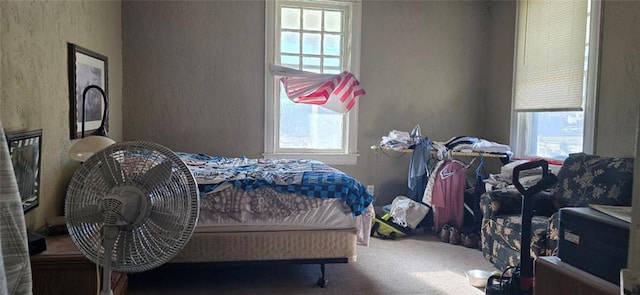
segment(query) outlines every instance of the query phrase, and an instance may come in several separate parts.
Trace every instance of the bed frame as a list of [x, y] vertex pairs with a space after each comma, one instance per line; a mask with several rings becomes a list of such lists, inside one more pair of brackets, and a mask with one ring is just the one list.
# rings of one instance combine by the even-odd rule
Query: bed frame
[[356, 253], [357, 237], [356, 228], [351, 229], [275, 231], [233, 232], [195, 232], [183, 250], [172, 259], [169, 263], [212, 263], [218, 265], [239, 265], [261, 263], [285, 263], [320, 264], [321, 275], [316, 284], [324, 288], [328, 282], [325, 272], [325, 264], [332, 263], [350, 263], [356, 261]]

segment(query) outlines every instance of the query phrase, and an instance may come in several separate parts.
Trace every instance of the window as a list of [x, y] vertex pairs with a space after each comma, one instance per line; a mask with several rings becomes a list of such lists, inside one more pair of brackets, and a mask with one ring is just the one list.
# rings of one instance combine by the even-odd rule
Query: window
[[266, 27], [265, 50], [266, 54], [265, 89], [265, 158], [307, 158], [320, 160], [329, 164], [355, 164], [357, 157], [357, 105], [346, 114], [337, 113], [315, 105], [293, 103], [287, 97], [278, 79], [269, 72], [269, 66], [273, 64], [317, 73], [339, 74], [343, 71], [349, 71], [357, 77], [359, 73], [360, 27], [361, 2], [357, 1], [304, 1], [300, 0], [290, 1], [267, 0], [266, 5]]
[[511, 137], [511, 142], [516, 157], [539, 157], [564, 159], [571, 153], [582, 152], [593, 153], [595, 114], [595, 103], [600, 20], [600, 0], [576, 0], [566, 1], [544, 0], [518, 0], [518, 9]]

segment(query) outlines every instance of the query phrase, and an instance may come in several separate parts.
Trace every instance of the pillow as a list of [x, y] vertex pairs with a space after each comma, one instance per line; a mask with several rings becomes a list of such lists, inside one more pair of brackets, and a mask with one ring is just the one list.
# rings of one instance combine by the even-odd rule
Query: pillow
[[577, 154], [572, 154], [565, 160], [563, 165], [558, 174], [558, 183], [552, 188], [552, 194], [556, 203], [559, 208], [569, 206], [587, 206], [591, 204], [611, 205], [630, 206], [632, 197], [633, 169], [633, 158], [624, 158], [604, 157], [581, 153]]

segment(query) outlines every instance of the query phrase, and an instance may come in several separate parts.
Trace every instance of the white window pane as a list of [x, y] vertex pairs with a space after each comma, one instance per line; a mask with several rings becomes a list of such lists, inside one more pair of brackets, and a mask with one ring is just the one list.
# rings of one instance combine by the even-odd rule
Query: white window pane
[[338, 69], [339, 68], [335, 68], [327, 67], [325, 66], [323, 69], [323, 73], [326, 74], [338, 74], [342, 73], [342, 70]]
[[321, 54], [320, 50], [321, 36], [320, 34], [312, 33], [304, 33], [303, 36], [303, 54]]
[[319, 31], [323, 28], [321, 28], [322, 21], [322, 11], [318, 10], [312, 10], [306, 9], [304, 10], [303, 11], [303, 29], [306, 30]]
[[327, 34], [324, 37], [324, 49], [323, 53], [326, 55], [340, 55], [341, 53], [341, 36], [339, 35]]
[[301, 148], [307, 145], [308, 123], [307, 124], [306, 114], [311, 106], [301, 104], [297, 105], [291, 101], [283, 94], [281, 94], [280, 103], [279, 134], [279, 148]]
[[280, 110], [280, 114], [279, 147], [287, 149], [311, 149], [338, 150], [342, 149], [342, 126], [343, 115], [327, 110], [317, 106], [305, 104], [296, 104], [287, 99], [281, 99]]
[[317, 73], [321, 73], [320, 68], [320, 58], [310, 57], [303, 57], [302, 62], [303, 60], [303, 70]]
[[342, 17], [343, 13], [339, 11], [326, 11], [325, 13], [324, 26], [325, 26], [324, 30], [328, 32], [342, 32]]
[[338, 74], [342, 72], [341, 58], [324, 58], [323, 71], [323, 73], [332, 74]]
[[299, 50], [300, 46], [299, 41], [300, 43], [299, 37], [299, 33], [293, 32], [282, 32], [281, 35], [281, 52], [286, 53], [300, 53]]
[[281, 58], [281, 65], [287, 67], [292, 68], [299, 69], [300, 65], [300, 60], [299, 56], [286, 55], [282, 55]]
[[336, 67], [341, 67], [341, 59], [339, 58], [324, 58], [324, 64], [325, 66]]
[[314, 148], [323, 149], [342, 149], [343, 120], [344, 116], [321, 107], [315, 107], [318, 111], [312, 115], [312, 120], [316, 122], [315, 124], [311, 123], [314, 128], [312, 130], [312, 136], [314, 144]]
[[576, 111], [572, 112], [546, 112], [522, 113], [521, 116], [531, 115], [530, 125], [531, 132], [529, 138], [525, 138], [528, 143], [525, 155], [559, 159], [563, 160], [571, 153], [583, 152], [584, 116], [583, 111]]
[[285, 29], [289, 29], [298, 30], [300, 29], [300, 9], [292, 8], [282, 8], [281, 13], [281, 27]]

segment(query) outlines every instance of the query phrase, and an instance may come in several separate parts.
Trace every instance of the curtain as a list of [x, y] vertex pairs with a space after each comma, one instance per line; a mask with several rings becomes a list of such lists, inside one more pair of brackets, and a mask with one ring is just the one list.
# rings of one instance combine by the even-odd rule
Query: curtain
[[315, 104], [339, 113], [345, 113], [352, 109], [356, 102], [358, 97], [366, 94], [365, 90], [361, 87], [359, 82], [354, 75], [346, 71], [339, 74], [320, 74], [274, 65], [270, 65], [270, 71], [275, 76], [281, 76], [280, 80], [286, 92], [288, 98], [295, 103]]
[[23, 210], [15, 177], [2, 124], [0, 121], [0, 295], [13, 294], [17, 295], [22, 294], [32, 294], [32, 281], [29, 255], [28, 253], [27, 236]]

